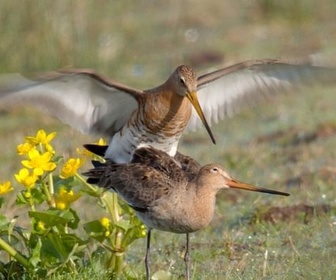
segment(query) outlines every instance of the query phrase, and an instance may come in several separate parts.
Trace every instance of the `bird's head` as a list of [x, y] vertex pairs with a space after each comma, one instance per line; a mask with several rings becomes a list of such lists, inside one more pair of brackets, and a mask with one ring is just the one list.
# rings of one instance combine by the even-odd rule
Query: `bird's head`
[[244, 190], [259, 192], [277, 195], [289, 196], [289, 194], [284, 192], [277, 191], [259, 187], [246, 183], [237, 180], [231, 177], [220, 165], [214, 164], [210, 164], [202, 167], [198, 175], [197, 179], [201, 185], [208, 185], [216, 191], [227, 188], [241, 189]]
[[190, 102], [195, 109], [207, 131], [214, 145], [216, 142], [209, 125], [206, 119], [202, 109], [199, 103], [197, 93], [197, 76], [193, 69], [189, 66], [185, 65], [181, 65], [174, 71], [170, 78], [173, 83], [176, 92], [179, 96], [183, 97], [187, 97]]

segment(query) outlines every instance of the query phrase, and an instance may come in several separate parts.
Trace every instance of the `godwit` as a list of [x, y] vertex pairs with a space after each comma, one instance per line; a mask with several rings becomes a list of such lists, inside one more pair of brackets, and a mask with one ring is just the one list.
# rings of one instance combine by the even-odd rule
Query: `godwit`
[[[150, 279], [149, 257], [151, 230], [156, 229], [170, 232], [186, 234], [186, 250], [184, 259], [186, 266], [186, 278], [190, 279], [189, 233], [205, 228], [211, 221], [214, 213], [216, 195], [219, 190], [227, 188], [234, 188], [280, 195], [288, 196], [288, 193], [256, 187], [233, 179], [220, 165], [210, 164], [200, 167], [198, 163], [192, 159], [179, 154], [175, 159], [164, 152], [150, 147], [135, 150], [131, 163], [125, 164], [114, 164], [108, 161], [83, 174], [89, 177], [88, 181], [106, 189], [114, 191], [128, 203], [147, 227], [148, 231], [145, 262], [147, 279]], [[178, 160], [182, 160], [181, 164]]]
[[[264, 98], [268, 94], [304, 83], [323, 82], [335, 81], [336, 73], [335, 69], [324, 68], [301, 64], [290, 64], [275, 60], [254, 60], [244, 62], [231, 66], [197, 77], [192, 68], [184, 65], [177, 68], [164, 84], [152, 89], [142, 91], [108, 79], [90, 70], [81, 69], [55, 72], [45, 74], [38, 79], [28, 79], [19, 74], [0, 75], [0, 106], [7, 108], [11, 105], [24, 104], [29, 104], [57, 117], [64, 122], [86, 133], [99, 133], [110, 137], [110, 144], [104, 157], [118, 163], [130, 162], [134, 149], [149, 145], [167, 152], [171, 157], [175, 155], [180, 137], [185, 128], [195, 129], [201, 120], [206, 128], [213, 142], [215, 141], [206, 119], [216, 122], [226, 116], [231, 115], [246, 104], [255, 103]], [[192, 111], [192, 105], [197, 109]]]

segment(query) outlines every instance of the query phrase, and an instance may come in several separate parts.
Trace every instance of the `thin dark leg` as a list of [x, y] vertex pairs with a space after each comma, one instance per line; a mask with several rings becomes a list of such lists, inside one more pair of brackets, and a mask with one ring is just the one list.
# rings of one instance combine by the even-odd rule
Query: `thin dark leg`
[[186, 279], [190, 280], [190, 256], [189, 252], [190, 248], [189, 239], [189, 233], [186, 233], [186, 250], [184, 258], [186, 269]]
[[150, 257], [149, 259], [150, 251], [150, 245], [151, 231], [152, 230], [148, 229], [147, 236], [147, 243], [145, 259], [146, 276], [146, 279], [149, 280], [150, 280]]

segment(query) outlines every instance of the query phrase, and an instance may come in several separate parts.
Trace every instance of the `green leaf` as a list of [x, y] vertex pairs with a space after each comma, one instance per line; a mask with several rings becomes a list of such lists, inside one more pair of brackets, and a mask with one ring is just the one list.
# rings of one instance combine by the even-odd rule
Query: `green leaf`
[[95, 220], [90, 222], [89, 222], [83, 225], [84, 230], [89, 234], [94, 233], [99, 233], [104, 231], [104, 228], [99, 221]]
[[[68, 224], [68, 226], [72, 229], [77, 229], [78, 227], [78, 225], [80, 221], [80, 219], [76, 211], [71, 208], [67, 210], [69, 213], [69, 215], [66, 215], [70, 218], [71, 216], [71, 220]], [[62, 212], [66, 213], [68, 212], [64, 211]]]
[[99, 221], [95, 220], [87, 223], [83, 225], [83, 227], [87, 234], [91, 237], [99, 241], [100, 242], [104, 242], [102, 241], [106, 238], [104, 234], [105, 229], [101, 224]]
[[63, 226], [68, 226], [73, 229], [76, 229], [80, 220], [76, 212], [72, 209], [61, 210], [55, 209], [50, 209], [44, 212], [38, 212], [30, 211], [29, 213], [29, 217], [33, 218], [37, 221], [40, 221], [44, 223], [46, 227], [58, 226], [62, 225]]
[[19, 205], [26, 205], [27, 203], [27, 201], [25, 197], [24, 198], [24, 194], [25, 190], [24, 190], [19, 193], [18, 194], [16, 198], [16, 204]]
[[97, 198], [99, 198], [103, 196], [104, 192], [107, 192], [105, 191], [104, 190], [104, 189], [97, 187], [94, 185], [91, 186], [95, 189], [92, 189], [88, 188], [84, 183], [82, 188], [81, 186], [81, 192], [85, 193], [90, 196]]
[[129, 204], [122, 199], [119, 199], [118, 202], [119, 202], [119, 206], [121, 207], [124, 212], [125, 213], [129, 215], [134, 215], [134, 211], [129, 205]]
[[40, 238], [37, 238], [36, 241], [38, 242], [36, 242], [34, 247], [31, 247], [31, 256], [29, 260], [29, 262], [34, 266], [32, 267], [37, 267], [41, 260], [40, 256], [41, 252], [42, 243]]
[[68, 186], [66, 187], [71, 189], [72, 184], [73, 186], [74, 181], [73, 177], [67, 178], [68, 179], [63, 179], [58, 176], [53, 176], [55, 191], [56, 191], [61, 187]]
[[10, 237], [13, 233], [14, 229], [17, 219], [17, 217], [15, 217], [9, 222], [8, 227], [8, 234]]
[[56, 164], [58, 164], [63, 160], [63, 156], [55, 156], [54, 155], [53, 160]]
[[122, 220], [118, 221], [115, 225], [117, 228], [122, 229], [125, 233], [131, 226], [129, 220]]
[[32, 188], [31, 190], [31, 194], [34, 201], [34, 202], [39, 204], [43, 203], [46, 199], [46, 198], [42, 190], [41, 189], [40, 184], [39, 187]]
[[46, 227], [49, 227], [61, 225], [65, 225], [71, 221], [71, 219], [58, 215], [57, 212], [53, 213], [48, 211], [49, 212], [37, 212], [29, 211], [28, 213], [30, 218], [34, 218], [36, 221], [40, 221], [44, 223]]
[[8, 222], [7, 218], [3, 215], [0, 215], [0, 228], [1, 232], [3, 230], [7, 230], [8, 226]]
[[50, 258], [55, 259], [61, 262], [67, 261], [70, 255], [78, 245], [82, 245], [87, 242], [82, 240], [73, 234], [62, 234], [49, 232], [43, 239], [42, 242], [41, 254], [41, 258]]

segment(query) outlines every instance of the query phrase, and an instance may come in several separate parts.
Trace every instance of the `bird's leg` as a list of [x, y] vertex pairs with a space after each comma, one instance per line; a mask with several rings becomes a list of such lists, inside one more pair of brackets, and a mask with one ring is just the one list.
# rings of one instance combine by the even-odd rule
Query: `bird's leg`
[[189, 280], [190, 278], [190, 256], [189, 251], [190, 247], [189, 242], [189, 233], [186, 233], [186, 250], [184, 258], [186, 269], [186, 279]]
[[150, 257], [149, 259], [150, 251], [150, 243], [151, 231], [152, 230], [148, 229], [147, 236], [147, 243], [145, 259], [146, 276], [146, 280], [150, 280]]

